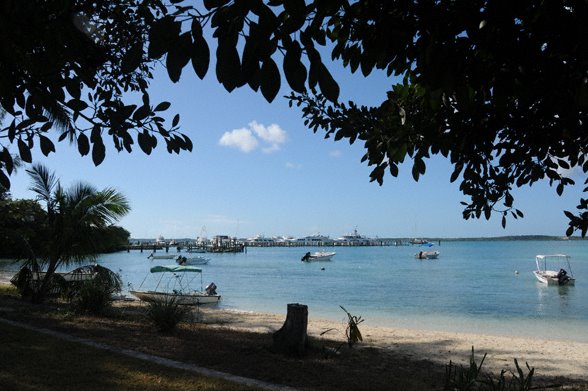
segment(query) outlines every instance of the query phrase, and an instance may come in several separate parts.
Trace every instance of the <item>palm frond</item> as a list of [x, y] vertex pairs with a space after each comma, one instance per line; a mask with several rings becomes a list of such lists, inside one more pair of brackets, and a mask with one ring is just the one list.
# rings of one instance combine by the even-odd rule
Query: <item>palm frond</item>
[[43, 164], [34, 164], [31, 168], [26, 170], [32, 181], [32, 186], [28, 189], [32, 191], [38, 196], [39, 200], [43, 201], [47, 203], [48, 209], [51, 208], [54, 200], [52, 194], [55, 188], [59, 186], [59, 182], [54, 173], [49, 171]]
[[68, 111], [57, 100], [47, 99], [43, 108], [44, 108], [46, 116], [53, 122], [54, 127], [62, 133], [68, 133], [69, 142], [73, 143], [76, 139], [75, 138], [75, 130], [72, 125], [71, 121], [71, 117]]

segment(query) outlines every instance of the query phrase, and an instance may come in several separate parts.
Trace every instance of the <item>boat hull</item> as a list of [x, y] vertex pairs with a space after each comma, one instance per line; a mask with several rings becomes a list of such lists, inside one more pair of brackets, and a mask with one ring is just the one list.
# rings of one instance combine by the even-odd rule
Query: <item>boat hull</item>
[[548, 285], [567, 286], [571, 286], [575, 285], [575, 279], [570, 277], [565, 282], [561, 283], [557, 277], [557, 272], [553, 271], [533, 271], [534, 274], [538, 281], [544, 284]]
[[222, 296], [218, 295], [208, 295], [200, 293], [188, 294], [181, 294], [150, 291], [130, 291], [129, 293], [143, 301], [149, 302], [160, 301], [158, 302], [174, 299], [178, 304], [185, 305], [191, 305], [214, 304], [219, 302]]
[[314, 252], [316, 253], [312, 253], [308, 256], [303, 257], [302, 261], [305, 262], [327, 261], [330, 261], [332, 257], [337, 254], [334, 252]]
[[440, 253], [437, 251], [430, 251], [428, 252], [420, 252], [416, 254], [415, 253], [415, 258], [423, 260], [424, 259], [436, 259], [438, 258]]
[[200, 265], [206, 265], [211, 260], [208, 258], [197, 256], [193, 257], [178, 257], [178, 259], [176, 259], [176, 263], [180, 265], [193, 265], [191, 266]]
[[166, 254], [168, 255], [152, 255], [148, 256], [148, 258], [153, 259], [173, 259], [177, 257], [178, 256], [171, 254], [173, 255]]

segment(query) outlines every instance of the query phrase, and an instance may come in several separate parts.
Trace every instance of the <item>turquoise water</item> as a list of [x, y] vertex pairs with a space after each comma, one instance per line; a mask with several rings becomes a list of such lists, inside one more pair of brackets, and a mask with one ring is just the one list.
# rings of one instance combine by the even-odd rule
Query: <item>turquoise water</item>
[[[416, 260], [413, 255], [421, 249], [415, 246], [334, 248], [337, 254], [331, 262], [302, 263], [299, 258], [307, 251], [316, 251], [316, 248], [249, 248], [245, 254], [206, 254], [212, 259], [208, 265], [202, 266], [204, 285], [214, 280], [222, 297], [222, 308], [285, 314], [287, 303], [302, 303], [309, 306], [309, 317], [342, 320], [347, 317], [339, 306], [343, 306], [354, 315], [361, 315], [368, 325], [523, 336], [588, 341], [588, 241], [461, 241], [443, 242], [434, 248], [442, 253], [438, 260]], [[575, 287], [545, 286], [536, 281], [532, 273], [535, 255], [561, 253], [571, 255], [572, 271], [577, 279]], [[121, 273], [126, 286], [139, 287], [152, 265], [173, 263], [171, 260], [147, 260], [148, 253], [133, 251], [105, 255], [100, 258], [99, 263]], [[13, 268], [17, 266], [3, 263], [0, 268]]]

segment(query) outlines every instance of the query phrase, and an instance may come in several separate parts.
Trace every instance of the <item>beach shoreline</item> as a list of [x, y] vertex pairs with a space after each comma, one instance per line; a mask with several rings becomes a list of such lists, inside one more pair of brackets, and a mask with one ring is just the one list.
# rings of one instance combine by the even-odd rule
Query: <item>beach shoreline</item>
[[[485, 353], [484, 371], [497, 376], [501, 370], [516, 372], [514, 358], [518, 360], [520, 366], [527, 373], [526, 362], [535, 369], [535, 379], [566, 379], [583, 383], [588, 382], [588, 343], [576, 341], [529, 337], [429, 330], [425, 329], [390, 327], [370, 325], [367, 319], [358, 325], [364, 339], [354, 347], [359, 353], [363, 349], [375, 348], [411, 361], [427, 360], [439, 366], [447, 365], [450, 361], [455, 365], [467, 367], [473, 346], [476, 360], [480, 363]], [[235, 309], [226, 309], [213, 306], [203, 306], [193, 311], [192, 319], [208, 327], [222, 331], [238, 331], [263, 334], [271, 334], [280, 329], [284, 323], [286, 316], [286, 304], [283, 313], [268, 313]], [[335, 341], [345, 344], [346, 314], [339, 321], [323, 319], [309, 312], [307, 334], [316, 341], [326, 340]], [[114, 306], [139, 306], [144, 305], [137, 300], [115, 300]]]
[[[405, 357], [426, 360], [442, 365], [452, 363], [465, 366], [469, 365], [469, 359], [473, 346], [478, 364], [487, 353], [483, 368], [490, 373], [499, 374], [502, 369], [516, 373], [514, 358], [518, 360], [520, 366], [527, 372], [525, 362], [535, 369], [535, 378], [555, 378], [560, 377], [583, 381], [588, 381], [588, 343], [582, 342], [544, 339], [515, 336], [504, 336], [459, 332], [434, 331], [430, 330], [371, 326], [367, 321], [359, 325], [364, 341], [355, 346], [360, 349], [366, 347], [388, 350]], [[277, 331], [283, 324], [287, 314], [277, 314], [202, 307], [199, 315], [202, 320], [213, 327], [228, 327], [238, 330], [264, 333]], [[317, 339], [326, 338], [335, 340], [346, 341], [345, 333], [346, 323], [309, 316], [308, 323], [308, 335]], [[320, 335], [326, 330], [333, 330], [322, 336]]]

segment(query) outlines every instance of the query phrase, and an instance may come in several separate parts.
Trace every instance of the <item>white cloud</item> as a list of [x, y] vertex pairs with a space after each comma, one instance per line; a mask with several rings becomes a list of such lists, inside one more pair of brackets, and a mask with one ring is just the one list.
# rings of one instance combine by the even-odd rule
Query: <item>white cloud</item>
[[297, 163], [287, 162], [286, 164], [286, 168], [291, 169], [299, 169], [303, 166], [301, 164]]
[[256, 137], [252, 134], [251, 130], [244, 128], [239, 129], [235, 129], [229, 132], [225, 132], [219, 141], [219, 144], [223, 146], [231, 147], [240, 149], [243, 152], [247, 153], [257, 148], [259, 142]]
[[339, 150], [334, 150], [329, 153], [329, 155], [332, 157], [337, 158], [341, 156], [342, 154], [343, 153]]
[[265, 125], [257, 123], [257, 121], [253, 121], [248, 124], [248, 128], [235, 129], [229, 132], [225, 132], [219, 141], [220, 145], [237, 148], [246, 153], [252, 151], [261, 145], [262, 151], [266, 153], [270, 153], [281, 149], [281, 146], [286, 142], [287, 134], [278, 124], [272, 124], [266, 127]]

